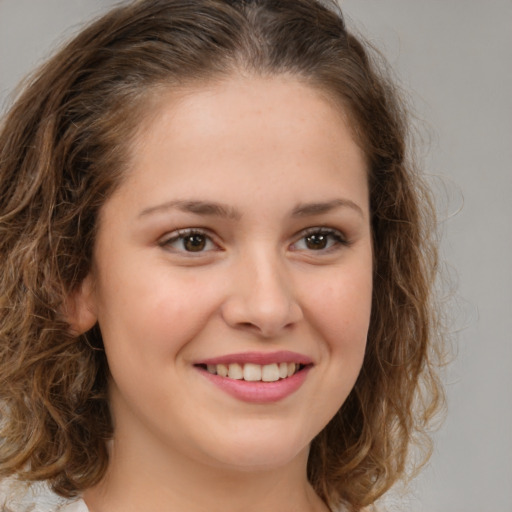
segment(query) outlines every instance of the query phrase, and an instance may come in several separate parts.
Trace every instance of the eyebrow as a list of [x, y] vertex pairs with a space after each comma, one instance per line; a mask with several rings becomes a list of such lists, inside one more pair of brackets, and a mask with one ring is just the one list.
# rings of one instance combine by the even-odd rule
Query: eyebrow
[[152, 207], [144, 209], [139, 215], [140, 218], [150, 214], [166, 211], [174, 208], [184, 212], [207, 216], [214, 216], [232, 219], [238, 219], [242, 216], [237, 210], [227, 205], [215, 202], [195, 200], [174, 200]]
[[341, 207], [347, 207], [354, 210], [364, 217], [364, 213], [361, 207], [353, 201], [346, 199], [335, 199], [335, 200], [324, 202], [309, 203], [301, 204], [294, 208], [292, 215], [294, 217], [301, 217], [318, 215], [326, 213]]
[[[236, 220], [240, 219], [242, 215], [238, 210], [232, 207], [221, 203], [197, 200], [175, 200], [144, 209], [139, 215], [140, 218], [155, 213], [164, 212], [170, 209], [177, 209], [184, 212], [207, 216], [214, 216]], [[364, 217], [363, 209], [353, 201], [346, 199], [336, 199], [330, 201], [299, 204], [292, 211], [292, 217], [303, 217], [319, 215], [327, 213], [338, 208], [345, 207], [351, 208]]]

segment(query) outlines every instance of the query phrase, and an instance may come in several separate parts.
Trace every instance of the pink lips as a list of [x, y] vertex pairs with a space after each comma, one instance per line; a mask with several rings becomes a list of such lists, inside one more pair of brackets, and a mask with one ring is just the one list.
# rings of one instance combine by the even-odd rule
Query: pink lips
[[[269, 403], [276, 402], [285, 398], [299, 389], [306, 379], [313, 362], [308, 356], [288, 351], [278, 351], [280, 352], [268, 353], [249, 352], [227, 355], [198, 361], [195, 366], [200, 373], [213, 384], [223, 391], [237, 399], [247, 402], [258, 403]], [[273, 382], [265, 382], [259, 381], [251, 382], [223, 377], [208, 372], [203, 366], [207, 365], [228, 364], [236, 363], [243, 364], [250, 363], [262, 365], [283, 362], [291, 362], [301, 364], [303, 368], [290, 377]]]
[[206, 365], [227, 364], [236, 363], [243, 364], [250, 363], [262, 365], [275, 363], [290, 362], [296, 363], [304, 365], [308, 365], [313, 363], [312, 359], [302, 354], [289, 351], [279, 351], [271, 353], [249, 352], [231, 354], [198, 361], [197, 360], [196, 365]]

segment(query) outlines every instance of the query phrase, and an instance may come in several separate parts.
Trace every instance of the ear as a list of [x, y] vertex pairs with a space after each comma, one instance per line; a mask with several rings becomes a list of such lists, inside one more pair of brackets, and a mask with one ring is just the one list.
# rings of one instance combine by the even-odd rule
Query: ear
[[97, 320], [93, 278], [90, 273], [75, 290], [68, 295], [65, 306], [65, 320], [69, 323], [72, 333], [76, 335], [82, 334], [90, 329], [96, 324]]

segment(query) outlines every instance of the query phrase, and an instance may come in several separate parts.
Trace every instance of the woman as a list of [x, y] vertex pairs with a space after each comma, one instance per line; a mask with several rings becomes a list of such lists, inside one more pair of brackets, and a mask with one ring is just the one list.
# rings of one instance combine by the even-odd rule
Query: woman
[[[441, 398], [435, 371], [435, 315], [431, 293], [437, 257], [432, 240], [433, 213], [427, 193], [406, 154], [406, 117], [396, 94], [361, 43], [345, 29], [341, 14], [332, 6], [312, 0], [142, 0], [118, 7], [84, 30], [40, 70], [4, 120], [0, 140], [2, 296], [0, 394], [2, 406], [0, 475], [45, 483], [66, 500], [60, 511], [160, 510], [360, 510], [372, 504], [403, 476], [411, 441], [422, 435]], [[14, 509], [12, 496], [3, 507]]]

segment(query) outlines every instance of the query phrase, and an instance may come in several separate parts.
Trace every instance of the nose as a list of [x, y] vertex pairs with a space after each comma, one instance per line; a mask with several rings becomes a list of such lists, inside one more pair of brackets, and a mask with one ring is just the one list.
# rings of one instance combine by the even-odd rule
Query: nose
[[303, 312], [295, 293], [289, 270], [285, 268], [285, 264], [278, 261], [278, 257], [263, 257], [257, 258], [246, 257], [240, 264], [231, 281], [229, 293], [222, 307], [222, 314], [225, 322], [233, 328], [249, 330], [264, 338], [270, 338], [275, 337], [296, 324], [303, 318]]

